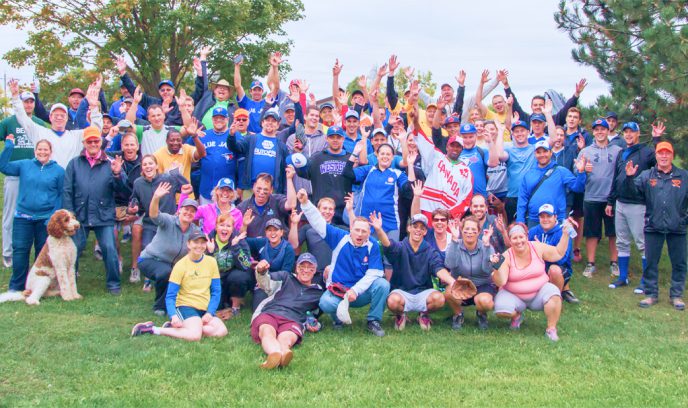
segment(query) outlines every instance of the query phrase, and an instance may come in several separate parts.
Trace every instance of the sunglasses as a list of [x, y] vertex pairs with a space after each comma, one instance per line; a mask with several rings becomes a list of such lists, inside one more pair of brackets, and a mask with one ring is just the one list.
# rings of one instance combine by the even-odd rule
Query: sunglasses
[[102, 141], [99, 139], [90, 139], [92, 140], [88, 140], [87, 139], [86, 144], [98, 144]]
[[238, 118], [236, 119], [235, 120], [235, 121], [240, 122], [245, 122], [249, 120], [245, 118]]

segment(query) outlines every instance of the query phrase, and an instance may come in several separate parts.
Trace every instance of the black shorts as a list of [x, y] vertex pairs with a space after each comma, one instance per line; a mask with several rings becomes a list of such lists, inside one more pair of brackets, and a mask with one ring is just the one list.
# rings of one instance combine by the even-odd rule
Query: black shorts
[[[486, 284], [484, 284], [476, 287], [477, 290], [476, 295], [483, 293], [487, 293], [491, 294], [493, 299], [497, 292], [497, 288], [494, 284], [490, 283]], [[465, 300], [462, 302], [462, 306], [470, 306], [475, 305], [474, 298], [473, 296], [472, 298]]]
[[605, 213], [606, 202], [590, 202], [586, 201], [583, 206], [584, 218], [584, 228], [583, 235], [587, 238], [602, 238], [602, 224], [604, 224], [605, 237], [615, 237], [615, 226], [613, 217], [608, 217]]
[[546, 272], [549, 276], [550, 269], [552, 266], [556, 266], [560, 268], [562, 272], [562, 274], [564, 278], [564, 285], [566, 285], [570, 280], [573, 274], [573, 271], [570, 265], [559, 265], [554, 263], [550, 263], [546, 262]]
[[573, 212], [572, 216], [576, 218], [584, 217], [584, 193], [579, 193], [571, 192], [572, 198], [572, 203], [570, 209]]

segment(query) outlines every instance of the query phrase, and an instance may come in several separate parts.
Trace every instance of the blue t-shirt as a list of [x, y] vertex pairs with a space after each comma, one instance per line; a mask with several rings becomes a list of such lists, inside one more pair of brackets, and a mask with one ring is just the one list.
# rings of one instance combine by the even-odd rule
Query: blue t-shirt
[[406, 173], [396, 169], [388, 168], [384, 170], [380, 170], [377, 166], [367, 165], [354, 168], [354, 173], [356, 177], [356, 182], [362, 183], [362, 199], [356, 215], [362, 216], [368, 218], [373, 211], [377, 211], [381, 215], [383, 223], [383, 230], [387, 232], [399, 229], [400, 222], [398, 211], [398, 202], [399, 192], [406, 184], [408, 179]]
[[528, 139], [528, 143], [531, 145], [533, 145], [538, 142], [541, 141], [549, 141], [549, 137], [546, 135], [541, 136], [543, 137], [537, 138], [532, 134], [531, 134]]
[[251, 176], [252, 184], [256, 179], [259, 173], [264, 173], [270, 174], [275, 178], [275, 162], [277, 154], [277, 139], [273, 137], [267, 137], [259, 133], [255, 135], [256, 140], [251, 167], [252, 172]]
[[265, 100], [255, 101], [251, 99], [245, 94], [241, 100], [237, 99], [239, 107], [246, 109], [249, 113], [249, 120], [248, 131], [250, 132], [257, 133], [261, 132], [262, 128], [260, 123], [261, 121], [261, 112], [265, 104]]
[[214, 187], [221, 178], [229, 177], [237, 184], [237, 158], [235, 154], [228, 149], [226, 141], [228, 136], [228, 131], [218, 134], [214, 129], [206, 130], [205, 136], [199, 139], [204, 146], [207, 154], [200, 161], [201, 169], [201, 176], [199, 189], [201, 196], [207, 199], [212, 199], [211, 192]]
[[[461, 161], [469, 167], [473, 175], [473, 189], [475, 194], [480, 194], [487, 197], [487, 178], [486, 176], [488, 167], [487, 163], [489, 159], [489, 152], [479, 147], [476, 146], [470, 149], [463, 149], [459, 157]], [[477, 149], [482, 149], [483, 155]]]
[[523, 175], [535, 165], [536, 161], [534, 152], [535, 150], [533, 145], [529, 145], [520, 148], [512, 145], [504, 148], [505, 152], [507, 152], [509, 157], [506, 163], [507, 167], [508, 186], [507, 197], [517, 198], [518, 197]]

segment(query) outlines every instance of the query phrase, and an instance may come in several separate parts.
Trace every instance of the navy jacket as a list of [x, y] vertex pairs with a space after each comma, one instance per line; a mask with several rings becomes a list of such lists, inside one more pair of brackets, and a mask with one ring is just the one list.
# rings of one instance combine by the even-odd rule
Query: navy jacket
[[[180, 110], [176, 100], [173, 99], [170, 105], [172, 110], [166, 114], [165, 121], [165, 125], [175, 125], [180, 126], [183, 124]], [[157, 104], [162, 106], [162, 98], [149, 95], [144, 93], [141, 101], [140, 106], [147, 110], [149, 106]], [[124, 87], [126, 87], [130, 94], [134, 96], [136, 86], [128, 75], [127, 73], [120, 77], [120, 78]]]
[[686, 234], [688, 219], [688, 172], [673, 165], [670, 173], [660, 172], [656, 166], [643, 172], [635, 178], [625, 178], [623, 182], [625, 194], [639, 196], [644, 202], [646, 206], [644, 232], [659, 233]]
[[428, 289], [433, 288], [432, 277], [436, 276], [437, 272], [444, 269], [444, 264], [438, 252], [423, 239], [416, 253], [414, 251], [406, 237], [403, 241], [399, 242], [392, 240], [389, 247], [384, 248], [384, 253], [387, 257], [392, 265], [393, 271], [390, 281], [391, 289], [399, 289], [412, 294], [416, 294]]
[[656, 165], [655, 150], [645, 144], [636, 144], [636, 145], [626, 148], [618, 154], [614, 171], [612, 187], [608, 200], [608, 204], [614, 206], [617, 200], [624, 203], [631, 204], [645, 204], [642, 196], [635, 194], [629, 194], [623, 187], [625, 179], [627, 178], [625, 170], [626, 164], [631, 160], [634, 165], [638, 165], [638, 169], [636, 176]]

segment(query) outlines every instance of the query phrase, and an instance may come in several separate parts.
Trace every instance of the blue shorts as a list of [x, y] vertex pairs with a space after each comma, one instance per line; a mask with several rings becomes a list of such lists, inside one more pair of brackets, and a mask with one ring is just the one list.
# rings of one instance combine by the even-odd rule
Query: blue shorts
[[176, 315], [183, 321], [189, 318], [193, 317], [197, 317], [201, 318], [207, 311], [197, 309], [189, 306], [178, 306], [176, 309]]

